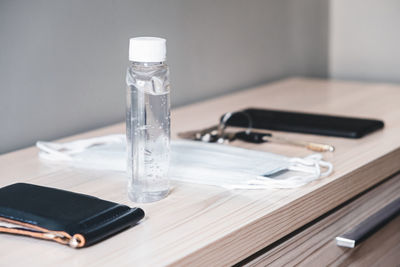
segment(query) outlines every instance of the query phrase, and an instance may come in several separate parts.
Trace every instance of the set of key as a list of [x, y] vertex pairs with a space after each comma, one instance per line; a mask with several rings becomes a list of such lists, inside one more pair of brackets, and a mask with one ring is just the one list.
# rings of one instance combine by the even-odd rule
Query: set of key
[[334, 147], [330, 145], [312, 142], [302, 141], [285, 138], [273, 135], [272, 133], [268, 133], [259, 131], [255, 131], [248, 129], [245, 131], [225, 131], [225, 128], [221, 129], [221, 125], [216, 125], [204, 129], [179, 133], [177, 134], [181, 138], [206, 142], [224, 143], [228, 143], [236, 140], [240, 140], [246, 142], [260, 144], [260, 143], [271, 142], [286, 144], [304, 147], [310, 150], [318, 152], [334, 152]]

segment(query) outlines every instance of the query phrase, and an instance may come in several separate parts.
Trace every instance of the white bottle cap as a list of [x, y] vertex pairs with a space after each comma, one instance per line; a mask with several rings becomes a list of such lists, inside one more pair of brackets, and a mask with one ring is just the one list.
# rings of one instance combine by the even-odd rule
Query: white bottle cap
[[137, 37], [135, 38], [131, 38], [129, 44], [129, 60], [139, 62], [162, 62], [166, 60], [166, 39], [155, 37]]

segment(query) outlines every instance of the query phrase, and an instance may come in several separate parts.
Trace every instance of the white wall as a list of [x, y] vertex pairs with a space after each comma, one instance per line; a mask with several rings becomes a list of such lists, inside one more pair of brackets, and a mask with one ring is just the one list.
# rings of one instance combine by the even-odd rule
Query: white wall
[[345, 79], [380, 82], [387, 82], [400, 83], [400, 0], [331, 0], [330, 7], [331, 20], [330, 33], [330, 47], [329, 68], [331, 77], [337, 79]]
[[125, 96], [125, 71], [128, 64], [128, 38], [134, 36], [149, 35], [167, 37], [168, 58], [171, 69], [172, 89], [172, 102], [174, 106], [186, 104], [266, 82], [294, 75], [303, 75], [327, 77], [327, 28], [328, 0], [201, 0], [154, 0], [138, 1], [118, 0], [114, 1], [102, 0], [1, 0], [0, 8], [0, 153], [31, 145], [37, 140], [51, 140], [124, 120]]

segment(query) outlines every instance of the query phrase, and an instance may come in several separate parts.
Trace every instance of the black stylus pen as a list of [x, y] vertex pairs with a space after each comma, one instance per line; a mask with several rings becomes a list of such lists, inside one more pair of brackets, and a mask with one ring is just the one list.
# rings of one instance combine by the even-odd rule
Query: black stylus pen
[[353, 248], [359, 244], [370, 236], [377, 231], [386, 224], [400, 214], [400, 197], [395, 200], [360, 223], [349, 231], [342, 235], [336, 237], [336, 242], [338, 246]]

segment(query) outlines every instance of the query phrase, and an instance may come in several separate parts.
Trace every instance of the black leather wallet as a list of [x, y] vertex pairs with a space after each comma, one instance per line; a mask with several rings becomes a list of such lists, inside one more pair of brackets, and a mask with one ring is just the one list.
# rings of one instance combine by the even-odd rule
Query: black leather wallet
[[144, 211], [139, 208], [131, 208], [127, 206], [107, 201], [88, 195], [80, 194], [58, 189], [23, 183], [17, 183], [1, 188], [0, 189], [0, 232], [23, 235], [49, 240], [53, 240], [62, 244], [67, 244], [75, 248], [86, 247], [102, 240], [129, 227], [134, 225], [144, 217]]

